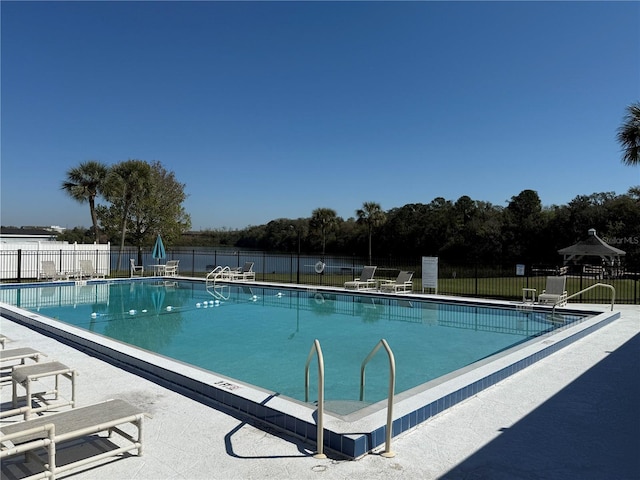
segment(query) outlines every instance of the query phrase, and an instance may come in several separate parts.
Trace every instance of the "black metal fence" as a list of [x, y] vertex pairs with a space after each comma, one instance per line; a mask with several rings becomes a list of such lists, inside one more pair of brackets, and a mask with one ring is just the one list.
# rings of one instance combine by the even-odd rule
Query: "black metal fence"
[[[413, 271], [413, 292], [422, 292], [422, 258], [376, 257], [370, 260], [357, 256], [343, 256], [312, 254], [282, 254], [258, 251], [241, 251], [230, 249], [167, 249], [167, 257], [161, 260], [153, 258], [150, 250], [142, 252], [139, 257], [136, 249], [130, 248], [119, 254], [119, 249], [115, 248], [110, 251], [83, 252], [99, 266], [103, 267], [101, 273], [110, 278], [130, 277], [130, 258], [137, 265], [143, 265], [145, 275], [153, 275], [155, 265], [171, 260], [179, 260], [179, 276], [203, 277], [216, 266], [242, 267], [245, 262], [252, 262], [257, 281], [303, 284], [311, 287], [322, 286], [342, 287], [345, 282], [358, 278], [364, 265], [372, 264], [377, 266], [375, 278], [381, 280], [394, 280], [401, 270]], [[515, 265], [498, 266], [464, 265], [452, 265], [440, 261], [438, 265], [437, 294], [511, 300], [522, 300], [523, 288], [535, 289], [539, 294], [545, 288], [546, 276], [559, 273], [554, 269], [546, 269], [525, 265], [523, 270]], [[0, 276], [3, 282], [27, 282], [39, 279], [45, 280], [40, 269], [41, 260], [53, 260], [60, 270], [73, 274], [76, 253], [62, 250], [32, 251], [23, 249], [16, 251], [0, 251]], [[579, 274], [567, 276], [567, 290], [570, 295], [597, 283], [602, 283], [614, 286], [616, 290], [616, 303], [631, 304], [640, 304], [640, 274], [624, 273], [611, 277], [604, 274]], [[607, 288], [594, 288], [571, 301], [589, 303], [607, 303], [611, 301], [611, 291]]]

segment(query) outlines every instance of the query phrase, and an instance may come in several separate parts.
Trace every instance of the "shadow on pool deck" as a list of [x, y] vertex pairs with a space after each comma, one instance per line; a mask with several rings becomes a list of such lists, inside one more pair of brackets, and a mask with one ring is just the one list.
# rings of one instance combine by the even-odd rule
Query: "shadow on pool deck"
[[501, 435], [439, 478], [445, 479], [487, 479], [498, 480], [531, 479], [630, 480], [640, 478], [640, 333], [636, 335], [570, 384], [510, 428], [504, 429]]

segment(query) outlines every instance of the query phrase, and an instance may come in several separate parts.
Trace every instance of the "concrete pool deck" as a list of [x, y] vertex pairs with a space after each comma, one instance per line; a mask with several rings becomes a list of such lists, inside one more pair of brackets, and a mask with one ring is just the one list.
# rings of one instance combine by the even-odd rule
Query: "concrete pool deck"
[[[67, 477], [77, 479], [185, 479], [334, 478], [391, 479], [395, 478], [498, 479], [634, 479], [640, 469], [640, 306], [621, 305], [614, 308], [621, 313], [620, 318], [557, 352], [394, 439], [391, 445], [396, 457], [388, 459], [374, 453], [354, 461], [331, 458], [320, 460], [313, 457], [315, 447], [271, 429], [258, 429], [246, 419], [209, 407], [122, 370], [6, 319], [0, 319], [0, 330], [8, 339], [6, 348], [31, 347], [46, 353], [49, 360], [58, 360], [79, 370], [77, 394], [79, 406], [120, 397], [142, 408], [153, 417], [145, 421], [145, 454], [96, 464], [70, 472]], [[2, 464], [2, 478], [23, 478], [32, 465], [10, 458]], [[108, 448], [107, 439], [58, 451], [59, 457], [81, 455], [85, 449]], [[2, 391], [2, 407], [6, 408], [12, 390], [6, 386]], [[606, 305], [587, 305], [589, 309], [606, 310]], [[15, 416], [2, 421], [16, 421]]]

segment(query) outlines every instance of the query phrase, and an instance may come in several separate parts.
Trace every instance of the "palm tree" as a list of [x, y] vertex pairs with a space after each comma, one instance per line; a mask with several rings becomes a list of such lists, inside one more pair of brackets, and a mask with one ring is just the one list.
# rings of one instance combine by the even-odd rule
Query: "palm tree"
[[640, 165], [640, 101], [627, 107], [627, 113], [624, 118], [624, 123], [618, 128], [617, 139], [623, 149], [623, 155], [622, 160], [624, 164], [632, 166], [635, 165]]
[[110, 170], [105, 183], [104, 195], [111, 204], [109, 210], [120, 229], [120, 248], [117, 258], [117, 269], [120, 269], [122, 253], [124, 249], [126, 234], [130, 228], [132, 214], [140, 210], [144, 201], [148, 196], [148, 192], [151, 185], [151, 166], [143, 160], [127, 160], [114, 165]]
[[328, 208], [320, 208], [313, 210], [310, 222], [312, 227], [320, 230], [322, 238], [322, 255], [325, 256], [326, 236], [326, 232], [337, 222], [337, 214], [335, 210]]
[[99, 243], [99, 236], [98, 223], [95, 206], [95, 200], [98, 195], [102, 194], [104, 184], [108, 171], [108, 167], [97, 161], [88, 161], [82, 163], [77, 167], [69, 169], [66, 174], [67, 178], [62, 184], [62, 189], [73, 199], [81, 203], [88, 202], [95, 236], [96, 243]]
[[372, 264], [372, 235], [373, 229], [382, 225], [386, 219], [386, 215], [382, 210], [380, 204], [373, 202], [364, 202], [362, 208], [357, 210], [356, 214], [358, 218], [356, 222], [366, 224], [368, 231], [368, 235], [369, 247], [368, 251], [369, 255], [369, 264]]

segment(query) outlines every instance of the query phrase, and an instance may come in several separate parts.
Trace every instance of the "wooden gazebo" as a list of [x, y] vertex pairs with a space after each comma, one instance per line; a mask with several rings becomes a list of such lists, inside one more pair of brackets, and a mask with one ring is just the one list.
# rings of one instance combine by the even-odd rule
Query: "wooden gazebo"
[[580, 266], [583, 273], [598, 275], [598, 273], [602, 274], [606, 271], [611, 274], [618, 273], [621, 266], [621, 258], [626, 252], [610, 245], [605, 242], [596, 235], [596, 229], [589, 229], [587, 238], [571, 246], [558, 250], [559, 254], [563, 255], [563, 262], [565, 266], [573, 267]]

